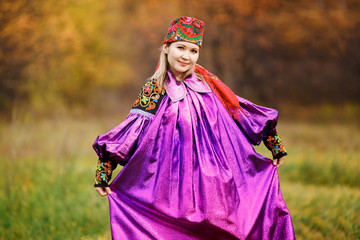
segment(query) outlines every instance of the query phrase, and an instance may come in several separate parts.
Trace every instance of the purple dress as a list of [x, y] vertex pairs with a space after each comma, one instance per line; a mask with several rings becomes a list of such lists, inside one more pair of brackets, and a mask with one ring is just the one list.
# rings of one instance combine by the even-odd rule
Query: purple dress
[[291, 218], [280, 191], [277, 168], [273, 166], [271, 160], [255, 152], [252, 144], [259, 144], [269, 131], [276, 127], [278, 111], [256, 105], [239, 97], [239, 101], [246, 114], [242, 113], [240, 122], [235, 122], [217, 97], [206, 83], [199, 80], [192, 74], [182, 82], [178, 81], [169, 73], [166, 85], [166, 92], [155, 114], [133, 108], [126, 119], [118, 126], [95, 140], [94, 147], [100, 158], [106, 158], [126, 164], [110, 186], [113, 193], [109, 197], [111, 227], [113, 239], [144, 240], [148, 239], [163, 240], [217, 239], [221, 240], [234, 239], [295, 239]]

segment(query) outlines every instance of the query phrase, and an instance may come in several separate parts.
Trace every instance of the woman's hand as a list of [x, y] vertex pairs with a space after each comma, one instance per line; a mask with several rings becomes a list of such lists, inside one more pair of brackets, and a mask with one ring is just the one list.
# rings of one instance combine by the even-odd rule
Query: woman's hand
[[273, 161], [273, 165], [279, 167], [282, 165], [285, 158], [285, 156], [282, 157], [278, 158], [280, 159], [274, 159]]
[[108, 187], [95, 187], [95, 190], [103, 197], [109, 194], [111, 194], [111, 189]]

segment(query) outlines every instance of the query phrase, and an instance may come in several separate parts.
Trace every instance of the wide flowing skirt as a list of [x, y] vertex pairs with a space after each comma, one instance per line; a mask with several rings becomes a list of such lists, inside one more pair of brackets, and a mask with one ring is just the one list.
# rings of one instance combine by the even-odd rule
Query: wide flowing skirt
[[184, 100], [173, 102], [166, 95], [157, 113], [138, 139], [138, 144], [129, 161], [111, 184], [112, 193], [109, 197], [111, 226], [113, 239], [145, 240], [150, 239], [178, 240], [197, 239], [295, 239], [290, 215], [280, 192], [277, 168], [273, 166], [271, 160], [255, 152], [246, 134], [233, 120], [221, 103], [213, 93], [203, 94], [188, 90]]

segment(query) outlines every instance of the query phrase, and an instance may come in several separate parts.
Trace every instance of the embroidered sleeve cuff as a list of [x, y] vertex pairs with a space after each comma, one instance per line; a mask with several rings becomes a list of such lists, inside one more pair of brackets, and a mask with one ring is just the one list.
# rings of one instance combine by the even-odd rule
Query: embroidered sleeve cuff
[[96, 173], [95, 178], [95, 182], [94, 187], [108, 187], [109, 185], [109, 181], [111, 180], [112, 172], [116, 167], [117, 166], [116, 162], [114, 162], [110, 160], [98, 160], [97, 165]]
[[283, 145], [283, 144], [279, 135], [276, 129], [274, 129], [269, 135], [269, 136], [263, 138], [263, 141], [266, 147], [272, 152], [273, 158], [273, 159], [277, 159], [287, 155], [287, 152]]

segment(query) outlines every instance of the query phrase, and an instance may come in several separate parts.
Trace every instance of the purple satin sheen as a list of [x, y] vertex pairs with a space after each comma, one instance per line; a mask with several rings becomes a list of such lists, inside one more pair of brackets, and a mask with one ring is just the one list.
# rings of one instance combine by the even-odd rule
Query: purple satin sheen
[[[166, 95], [155, 116], [145, 116], [140, 113], [131, 113], [125, 121], [108, 133], [101, 136], [95, 141], [94, 146], [100, 156], [109, 155], [115, 160], [128, 162], [111, 184], [112, 193], [109, 197], [111, 226], [113, 239], [158, 239], [170, 240], [205, 239], [295, 239], [290, 214], [281, 195], [277, 170], [270, 160], [255, 152], [251, 143], [255, 142], [270, 128], [275, 127], [277, 119], [277, 111], [257, 106], [243, 99], [238, 98], [248, 115], [241, 115], [240, 128], [228, 113], [215, 94], [199, 91], [206, 88], [205, 83], [199, 81], [192, 85], [190, 80], [184, 84], [167, 85], [167, 91], [173, 93], [181, 90], [172, 88], [184, 87], [185, 92], [181, 100], [173, 101]], [[204, 87], [191, 88], [198, 84]], [[177, 81], [170, 75], [171, 81]], [[125, 145], [130, 149], [119, 145]]]
[[275, 128], [277, 124], [278, 112], [274, 109], [269, 108], [253, 104], [249, 101], [238, 96], [236, 96], [238, 99], [241, 107], [244, 111], [239, 111], [240, 115], [240, 123], [239, 121], [240, 126], [251, 141], [254, 145], [259, 145], [264, 137], [268, 136], [269, 132], [270, 132]]
[[143, 130], [147, 126], [154, 116], [146, 116], [135, 113], [130, 113], [125, 120], [121, 124], [114, 128], [110, 131], [102, 135], [98, 136], [93, 145], [95, 151], [99, 157], [99, 159], [104, 159], [117, 161], [121, 163], [128, 161], [136, 147], [136, 145], [140, 137]]
[[168, 95], [173, 102], [176, 102], [182, 100], [186, 95], [187, 91], [185, 85], [185, 84], [191, 89], [197, 92], [204, 93], [210, 93], [211, 89], [209, 85], [204, 81], [199, 81], [194, 74], [190, 74], [189, 76], [185, 78], [183, 82], [177, 81], [175, 79], [172, 74], [168, 71], [168, 76], [172, 76], [168, 78], [167, 77], [165, 88]]

